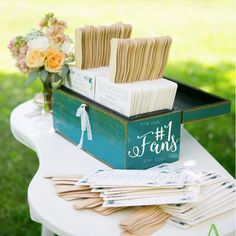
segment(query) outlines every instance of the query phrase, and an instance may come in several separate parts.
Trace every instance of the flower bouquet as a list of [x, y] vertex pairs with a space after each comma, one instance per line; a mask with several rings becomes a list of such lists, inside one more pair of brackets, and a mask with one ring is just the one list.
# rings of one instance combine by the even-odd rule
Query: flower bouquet
[[52, 88], [58, 88], [66, 82], [70, 83], [69, 74], [69, 66], [68, 64], [74, 60], [74, 56], [72, 52], [72, 41], [69, 36], [64, 33], [65, 28], [67, 27], [65, 22], [56, 18], [53, 13], [49, 13], [39, 22], [39, 28], [30, 31], [27, 35], [14, 37], [10, 42], [8, 46], [12, 56], [16, 61], [16, 67], [25, 74], [28, 74], [28, 78], [26, 81], [26, 86], [38, 78], [41, 80], [43, 86], [44, 104], [44, 111], [49, 113], [52, 109]]

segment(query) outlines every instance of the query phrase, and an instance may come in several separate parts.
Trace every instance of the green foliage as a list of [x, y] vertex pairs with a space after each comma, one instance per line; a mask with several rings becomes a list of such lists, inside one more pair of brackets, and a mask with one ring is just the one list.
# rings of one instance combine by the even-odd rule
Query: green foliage
[[47, 78], [48, 74], [48, 71], [44, 69], [42, 70], [41, 70], [39, 74], [40, 78], [42, 81], [43, 82], [45, 82]]
[[65, 81], [67, 78], [67, 76], [69, 72], [69, 68], [68, 65], [65, 64], [65, 66], [64, 64], [61, 70], [61, 75], [60, 75]]
[[65, 84], [67, 81], [70, 87], [71, 85], [70, 77], [69, 73], [70, 73], [68, 64], [64, 64], [62, 68], [59, 73], [58, 73], [61, 78], [61, 79], [60, 83], [55, 87], [57, 88], [62, 85], [66, 85]]
[[52, 86], [53, 88], [57, 88], [61, 86], [62, 78], [62, 77], [57, 74], [59, 73], [56, 73], [52, 75]]
[[27, 86], [31, 84], [33, 82], [39, 77], [42, 82], [46, 82], [47, 81], [51, 84], [53, 88], [57, 89], [58, 88], [67, 81], [70, 85], [69, 74], [69, 66], [66, 64], [65, 64], [58, 73], [50, 73], [45, 69], [39, 69], [34, 71], [30, 73], [26, 81], [25, 80], [25, 85]]
[[3, 236], [13, 235], [20, 236], [33, 236], [40, 235], [40, 226], [30, 220], [28, 204], [27, 203], [27, 189], [30, 182], [38, 168], [38, 160], [35, 153], [15, 140], [11, 133], [9, 121], [11, 111], [19, 104], [32, 97], [35, 92], [40, 90], [41, 84], [39, 80], [31, 86], [25, 87], [24, 82], [25, 77], [18, 74], [1, 73], [0, 74], [1, 91], [0, 98], [0, 111], [1, 117], [0, 134], [0, 142], [1, 146], [0, 151], [0, 200], [1, 204], [0, 209], [0, 235]]
[[34, 70], [36, 71], [31, 72], [28, 77], [26, 81], [25, 80], [25, 85], [28, 86], [29, 85], [37, 79], [39, 74], [39, 70]]
[[24, 36], [16, 36], [16, 44], [15, 45], [18, 50], [19, 50], [20, 47], [21, 49], [22, 45], [25, 45], [26, 41]]
[[0, 53], [0, 120], [0, 145], [0, 232], [1, 236], [35, 236], [40, 234], [40, 226], [30, 220], [27, 199], [27, 188], [38, 167], [38, 161], [35, 153], [16, 141], [10, 132], [9, 119], [11, 111], [19, 104], [31, 98], [35, 93], [40, 91], [41, 87], [40, 80], [36, 80], [31, 86], [24, 87], [25, 76], [12, 72], [16, 71], [13, 60], [7, 48], [8, 41], [14, 36], [31, 29], [49, 9], [53, 10], [58, 17], [65, 19], [69, 26], [68, 33], [73, 37], [74, 33], [73, 29], [84, 24], [108, 24], [120, 21], [133, 24], [133, 37], [161, 35], [171, 35], [173, 39], [168, 66], [165, 75], [219, 95], [231, 100], [232, 104], [231, 113], [227, 115], [189, 124], [185, 126], [202, 145], [233, 175], [235, 166], [234, 153], [234, 118], [234, 95], [234, 63], [236, 35], [234, 22], [235, 8], [232, 0], [226, 1], [214, 0], [210, 1], [204, 0], [157, 1], [153, 0], [147, 1], [142, 0], [122, 1], [105, 0], [99, 1], [92, 0], [82, 1], [77, 0], [65, 1], [52, 1], [40, 0], [40, 7], [34, 8], [39, 5], [37, 0], [28, 1], [24, 6], [20, 1], [14, 0], [11, 1], [0, 1], [0, 9], [5, 9], [0, 15], [0, 21], [5, 23], [0, 24], [1, 38]]

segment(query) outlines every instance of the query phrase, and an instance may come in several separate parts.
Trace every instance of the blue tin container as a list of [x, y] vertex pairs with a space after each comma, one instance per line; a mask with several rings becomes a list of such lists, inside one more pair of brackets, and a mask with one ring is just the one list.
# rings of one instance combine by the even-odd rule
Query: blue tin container
[[77, 109], [83, 104], [86, 104], [91, 126], [92, 134], [92, 140], [88, 140], [85, 133], [82, 149], [101, 161], [113, 168], [120, 169], [145, 169], [163, 163], [169, 163], [179, 160], [180, 142], [180, 131], [181, 123], [189, 122], [205, 118], [228, 113], [230, 109], [230, 102], [226, 100], [203, 91], [178, 82], [178, 89], [173, 110], [152, 112], [130, 117], [126, 117], [101, 105], [66, 88], [62, 88], [53, 92], [53, 121], [55, 131], [77, 146], [80, 142], [82, 133], [81, 130], [81, 118], [76, 116]]

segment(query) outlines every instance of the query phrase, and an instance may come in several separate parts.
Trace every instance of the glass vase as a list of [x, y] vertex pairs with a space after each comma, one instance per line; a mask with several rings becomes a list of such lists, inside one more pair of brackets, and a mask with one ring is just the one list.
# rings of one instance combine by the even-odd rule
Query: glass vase
[[40, 109], [39, 115], [35, 117], [34, 123], [34, 127], [43, 131], [44, 132], [49, 132], [53, 130], [52, 108], [52, 92], [51, 79], [52, 78], [48, 77], [45, 82], [42, 82], [42, 90], [41, 94], [37, 94], [33, 100], [35, 105], [36, 106], [39, 111]]

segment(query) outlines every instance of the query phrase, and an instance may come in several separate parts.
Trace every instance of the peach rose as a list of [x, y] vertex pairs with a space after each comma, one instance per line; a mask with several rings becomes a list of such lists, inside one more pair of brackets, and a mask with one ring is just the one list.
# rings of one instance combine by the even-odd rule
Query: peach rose
[[44, 65], [45, 65], [45, 69], [50, 72], [54, 73], [60, 71], [61, 68], [65, 60], [65, 55], [58, 50], [56, 49], [49, 49], [48, 51], [47, 49], [47, 54], [46, 59]]
[[35, 68], [40, 67], [44, 65], [45, 57], [45, 53], [41, 51], [36, 49], [32, 49], [27, 52], [26, 59], [26, 65], [31, 68]]

